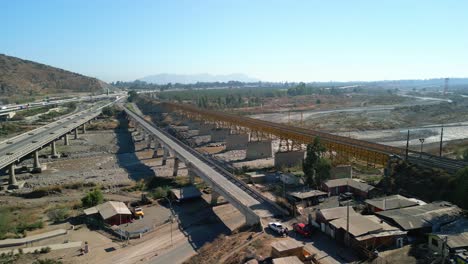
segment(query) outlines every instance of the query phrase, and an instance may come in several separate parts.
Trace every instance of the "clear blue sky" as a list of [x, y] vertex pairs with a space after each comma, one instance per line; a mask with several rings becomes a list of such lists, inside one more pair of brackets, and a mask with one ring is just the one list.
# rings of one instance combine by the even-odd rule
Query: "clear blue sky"
[[205, 73], [219, 74], [244, 73], [265, 81], [300, 81], [367, 80], [448, 77], [468, 77], [468, 0], [395, 0], [369, 1], [349, 0], [311, 1], [213, 0], [122, 1], [116, 0], [39, 0], [6, 0], [0, 2], [2, 21], [0, 25], [0, 53], [36, 61], [110, 81], [134, 79], [157, 73], [175, 73], [182, 74]]

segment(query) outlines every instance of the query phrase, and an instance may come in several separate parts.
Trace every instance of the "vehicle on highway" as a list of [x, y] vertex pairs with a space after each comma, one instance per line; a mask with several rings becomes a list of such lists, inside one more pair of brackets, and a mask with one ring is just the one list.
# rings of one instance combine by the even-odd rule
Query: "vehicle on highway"
[[286, 228], [284, 228], [282, 224], [278, 222], [270, 222], [268, 225], [269, 228], [278, 234], [282, 236], [286, 235]]
[[353, 194], [350, 192], [345, 192], [347, 193], [343, 193], [339, 195], [338, 200], [341, 201], [351, 200], [353, 198]]
[[309, 237], [312, 235], [313, 227], [310, 225], [303, 223], [294, 223], [293, 226], [293, 230], [297, 233], [305, 237]]

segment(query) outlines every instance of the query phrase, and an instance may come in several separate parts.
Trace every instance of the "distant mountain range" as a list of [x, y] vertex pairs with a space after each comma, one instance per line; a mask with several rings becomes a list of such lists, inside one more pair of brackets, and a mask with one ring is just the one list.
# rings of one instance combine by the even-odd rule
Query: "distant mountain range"
[[159, 84], [175, 83], [188, 84], [200, 82], [226, 82], [230, 81], [249, 82], [258, 82], [259, 80], [255, 78], [250, 77], [244, 74], [233, 74], [223, 75], [201, 74], [186, 75], [182, 74], [168, 74], [162, 73], [164, 74], [159, 74], [147, 76], [142, 78], [138, 79], [140, 81], [144, 81], [148, 83]]

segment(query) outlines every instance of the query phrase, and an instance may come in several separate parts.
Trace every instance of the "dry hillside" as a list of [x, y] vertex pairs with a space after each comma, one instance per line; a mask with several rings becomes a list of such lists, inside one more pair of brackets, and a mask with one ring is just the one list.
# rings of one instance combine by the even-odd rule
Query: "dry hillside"
[[28, 97], [61, 93], [80, 92], [98, 92], [109, 85], [97, 79], [88, 77], [82, 75], [46, 65], [1, 54], [0, 55], [0, 97], [8, 97], [13, 95], [18, 96], [30, 96]]

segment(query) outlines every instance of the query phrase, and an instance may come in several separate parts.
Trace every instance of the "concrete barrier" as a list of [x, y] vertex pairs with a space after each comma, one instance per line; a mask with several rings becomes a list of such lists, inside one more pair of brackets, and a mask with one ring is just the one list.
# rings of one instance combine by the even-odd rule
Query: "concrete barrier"
[[214, 129], [210, 131], [211, 139], [212, 142], [222, 142], [226, 141], [226, 139], [229, 135], [230, 131], [229, 129]]
[[298, 166], [302, 165], [303, 160], [305, 156], [305, 151], [291, 151], [287, 152], [279, 152], [275, 153], [275, 158], [274, 163], [276, 168], [287, 167], [285, 168], [291, 167]]
[[269, 140], [268, 141], [248, 142], [247, 147], [246, 155], [246, 159], [252, 160], [255, 159], [259, 159], [272, 157], [272, 142], [273, 141]]
[[226, 139], [226, 150], [237, 150], [246, 149], [249, 141], [249, 135], [247, 134], [231, 134], [233, 135], [228, 135]]

